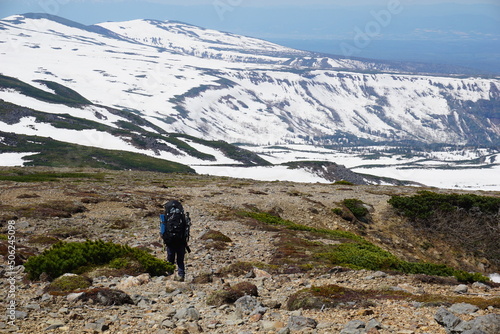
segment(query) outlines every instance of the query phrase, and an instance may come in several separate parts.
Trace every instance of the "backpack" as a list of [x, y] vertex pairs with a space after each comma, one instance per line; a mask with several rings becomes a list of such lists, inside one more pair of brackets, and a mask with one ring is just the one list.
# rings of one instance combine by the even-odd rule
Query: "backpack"
[[187, 244], [189, 237], [189, 230], [190, 226], [188, 218], [190, 214], [185, 214], [182, 204], [176, 200], [170, 200], [165, 205], [165, 210], [164, 214], [160, 215], [160, 233], [162, 238], [166, 244]]

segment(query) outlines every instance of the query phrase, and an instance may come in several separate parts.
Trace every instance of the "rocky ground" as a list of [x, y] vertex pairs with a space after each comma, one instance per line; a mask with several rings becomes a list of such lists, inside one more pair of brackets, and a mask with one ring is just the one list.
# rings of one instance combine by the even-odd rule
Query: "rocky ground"
[[[234, 211], [252, 208], [279, 213], [281, 217], [305, 225], [353, 231], [405, 259], [446, 259], [446, 246], [423, 250], [411, 244], [419, 244], [418, 233], [410, 232], [396, 215], [390, 215], [387, 200], [394, 194], [412, 194], [416, 188], [357, 186], [260, 182], [203, 176], [183, 176], [130, 172], [106, 172], [101, 179], [66, 179], [50, 182], [0, 182], [0, 210], [4, 211], [2, 233], [8, 235], [7, 222], [15, 220], [15, 233], [18, 251], [37, 253], [48, 246], [32, 242], [36, 236], [54, 236], [65, 241], [82, 241], [86, 239], [99, 239], [127, 245], [147, 247], [159, 258], [165, 257], [158, 235], [158, 217], [163, 202], [171, 198], [181, 199], [192, 218], [191, 253], [186, 256], [187, 276], [185, 282], [174, 282], [174, 275], [154, 277], [145, 274], [138, 277], [97, 275], [93, 276], [92, 288], [107, 288], [123, 291], [133, 302], [122, 305], [107, 305], [96, 300], [80, 301], [77, 295], [52, 295], [46, 292], [49, 281], [28, 281], [22, 273], [22, 265], [16, 268], [20, 273], [14, 284], [8, 280], [7, 260], [2, 260], [0, 300], [7, 301], [14, 293], [16, 317], [13, 323], [6, 304], [7, 317], [0, 318], [0, 330], [15, 333], [40, 333], [59, 332], [82, 333], [291, 333], [448, 333], [454, 327], [456, 333], [466, 333], [467, 328], [482, 329], [484, 333], [498, 333], [500, 329], [500, 310], [492, 306], [479, 308], [461, 303], [426, 303], [404, 299], [380, 299], [312, 310], [290, 310], [286, 307], [289, 296], [302, 289], [333, 284], [351, 289], [404, 291], [416, 296], [433, 295], [456, 297], [479, 297], [489, 301], [500, 298], [500, 285], [478, 283], [466, 285], [450, 282], [425, 282], [413, 275], [334, 268], [321, 272], [278, 274], [255, 268], [240, 276], [218, 274], [222, 269], [240, 261], [269, 263], [275, 254], [274, 242], [278, 231], [260, 229], [233, 215]], [[65, 218], [10, 215], [17, 208], [62, 200], [81, 203], [87, 210]], [[330, 212], [345, 198], [359, 198], [370, 205], [373, 224], [361, 227]], [[249, 282], [257, 287], [258, 296], [246, 296], [234, 303], [210, 306], [206, 301], [216, 291], [222, 291], [241, 282]], [[217, 230], [232, 240], [223, 250], [202, 237], [210, 230]], [[480, 260], [448, 259], [448, 263], [479, 267], [486, 265]], [[210, 282], [196, 280], [204, 275], [210, 277]]]

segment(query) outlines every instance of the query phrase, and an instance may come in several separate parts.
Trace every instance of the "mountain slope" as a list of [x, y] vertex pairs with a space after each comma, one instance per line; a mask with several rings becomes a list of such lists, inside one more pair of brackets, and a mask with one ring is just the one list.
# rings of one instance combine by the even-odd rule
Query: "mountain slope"
[[[169, 134], [133, 114], [107, 107], [92, 104], [79, 94], [60, 85], [47, 81], [43, 84], [56, 89], [55, 94], [45, 91], [10, 77], [0, 76], [0, 88], [7, 89], [11, 95], [17, 94], [19, 100], [39, 106], [40, 111], [0, 100], [0, 147], [3, 152], [42, 152], [36, 165], [50, 165], [48, 154], [54, 158], [62, 148], [64, 157], [72, 150], [79, 151], [81, 160], [85, 162], [92, 153], [82, 147], [92, 147], [98, 150], [121, 150], [129, 152], [129, 157], [136, 160], [145, 155], [142, 168], [146, 168], [148, 160], [153, 165], [163, 161], [168, 166], [170, 160], [179, 163], [192, 163], [216, 164], [225, 163], [251, 165], [265, 165], [269, 163], [255, 154], [224, 142], [213, 142], [179, 134]], [[31, 140], [29, 136], [47, 137], [47, 142], [40, 140]], [[187, 167], [184, 171], [194, 172]], [[157, 168], [149, 168], [149, 170], [162, 170]], [[64, 164], [59, 160], [59, 167]], [[150, 131], [157, 130], [162, 134]], [[85, 166], [93, 166], [88, 162]], [[56, 152], [49, 152], [52, 148]], [[131, 155], [136, 154], [136, 159]]]
[[[405, 68], [376, 62], [326, 57], [286, 48], [265, 41], [200, 28], [177, 22], [144, 20], [102, 24], [88, 27], [53, 16], [29, 14], [10, 17], [0, 21], [0, 60], [2, 73], [50, 92], [44, 81], [52, 82], [76, 91], [95, 105], [118, 110], [142, 120], [138, 126], [145, 130], [159, 133], [182, 133], [211, 140], [257, 144], [296, 143], [331, 144], [361, 144], [383, 142], [443, 143], [469, 145], [496, 145], [500, 143], [500, 79], [472, 77], [449, 77], [403, 73]], [[38, 106], [12, 90], [2, 89], [0, 99], [34, 109]]]

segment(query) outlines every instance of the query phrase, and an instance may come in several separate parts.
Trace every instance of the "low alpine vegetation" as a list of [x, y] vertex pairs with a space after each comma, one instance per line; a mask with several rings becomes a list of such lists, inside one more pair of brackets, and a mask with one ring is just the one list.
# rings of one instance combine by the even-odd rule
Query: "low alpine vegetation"
[[291, 230], [308, 232], [317, 233], [325, 235], [332, 237], [342, 238], [356, 240], [363, 240], [362, 238], [355, 234], [347, 231], [335, 230], [316, 228], [304, 225], [298, 224], [288, 220], [285, 220], [279, 217], [266, 212], [250, 211], [251, 212], [246, 211], [237, 213], [241, 216], [253, 218], [259, 221], [267, 224], [281, 226]]
[[230, 238], [219, 231], [213, 230], [209, 229], [211, 230], [206, 231], [200, 238], [202, 240], [206, 241], [205, 248], [209, 249], [213, 249], [222, 250], [227, 248], [228, 244], [232, 242], [231, 238]]
[[496, 307], [500, 306], [500, 298], [487, 299], [478, 297], [456, 296], [433, 295], [429, 294], [415, 295], [407, 292], [394, 290], [360, 290], [350, 289], [336, 285], [327, 285], [323, 286], [315, 286], [301, 290], [288, 297], [287, 306], [288, 310], [309, 309], [317, 309], [338, 307], [355, 308], [366, 307], [367, 303], [372, 304], [379, 300], [406, 300], [419, 302], [431, 306], [464, 303], [475, 305], [483, 309], [491, 306]]
[[56, 217], [65, 218], [69, 218], [73, 215], [77, 213], [81, 213], [87, 211], [86, 207], [81, 204], [71, 201], [54, 200], [34, 205], [28, 205], [15, 208], [16, 213], [23, 217], [41, 218]]
[[496, 267], [500, 267], [500, 249], [498, 245], [498, 235], [500, 235], [500, 227], [498, 223], [500, 215], [500, 197], [482, 196], [471, 194], [441, 194], [423, 190], [416, 195], [408, 197], [400, 196], [393, 196], [388, 202], [395, 208], [398, 213], [407, 218], [414, 227], [425, 234], [431, 239], [438, 238], [454, 245], [459, 245], [467, 252], [477, 257], [487, 258]]
[[[319, 270], [336, 266], [342, 266], [354, 269], [359, 269], [396, 271], [411, 274], [423, 274], [439, 276], [453, 276], [462, 282], [488, 281], [487, 277], [477, 273], [470, 273], [439, 264], [403, 261], [392, 254], [369, 242], [357, 235], [344, 231], [315, 228], [298, 224], [264, 212], [240, 212], [241, 216], [250, 217], [264, 223], [280, 226], [284, 229], [279, 233], [275, 243], [277, 248], [271, 265], [280, 265], [284, 267], [284, 271], [294, 270], [299, 271]], [[323, 238], [338, 240], [338, 244], [328, 245], [316, 240]], [[289, 230], [306, 232], [299, 236]]]
[[47, 288], [46, 291], [52, 294], [66, 294], [72, 291], [89, 288], [92, 284], [92, 280], [86, 277], [79, 275], [63, 275], [53, 280]]
[[[94, 241], [89, 240], [85, 242], [61, 242], [57, 243], [37, 256], [30, 257], [25, 264], [25, 268], [28, 274], [29, 279], [33, 280], [37, 280], [43, 272], [53, 279], [67, 273], [82, 273], [97, 266], [108, 265], [111, 263], [115, 266], [119, 263], [127, 263], [126, 260], [140, 264], [140, 268], [143, 272], [147, 272], [154, 276], [163, 275], [165, 272], [174, 270], [174, 265], [162, 260], [156, 258], [150, 254], [143, 250], [100, 240]], [[119, 261], [116, 259], [126, 259]]]

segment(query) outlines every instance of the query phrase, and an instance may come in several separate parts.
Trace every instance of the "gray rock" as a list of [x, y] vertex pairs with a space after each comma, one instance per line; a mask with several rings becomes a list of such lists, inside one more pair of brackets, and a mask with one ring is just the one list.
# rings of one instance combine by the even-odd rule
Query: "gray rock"
[[383, 278], [387, 277], [387, 275], [386, 273], [381, 271], [378, 271], [374, 273], [365, 277], [365, 279], [369, 280], [372, 279], [379, 278]]
[[198, 321], [200, 318], [200, 313], [193, 307], [195, 306], [190, 306], [188, 307], [183, 309], [179, 309], [176, 313], [174, 317], [175, 319], [179, 320]]
[[45, 331], [49, 331], [57, 329], [64, 326], [64, 324], [54, 324], [52, 325], [51, 325], [46, 328], [45, 327]]
[[34, 303], [30, 304], [27, 304], [25, 308], [29, 310], [31, 310], [40, 311], [41, 309], [41, 308], [40, 304]]
[[146, 298], [142, 298], [137, 304], [138, 307], [145, 308], [149, 308], [152, 306], [150, 305], [156, 304], [156, 301]]
[[278, 334], [289, 334], [291, 333], [290, 328], [286, 327], [282, 328], [282, 329], [278, 331]]
[[480, 309], [477, 306], [465, 303], [459, 303], [452, 305], [449, 309], [450, 311], [456, 314], [471, 314], [476, 312]]
[[288, 321], [288, 328], [291, 330], [301, 330], [305, 328], [310, 328], [314, 329], [317, 325], [317, 321], [311, 318], [309, 318], [301, 316], [290, 316], [290, 317]]
[[103, 323], [87, 323], [84, 328], [88, 330], [92, 330], [96, 331], [101, 332], [105, 331], [109, 329], [109, 326]]
[[453, 291], [456, 293], [460, 294], [464, 294], [468, 292], [468, 286], [463, 284], [456, 286]]
[[173, 323], [171, 320], [167, 319], [165, 320], [161, 323], [161, 327], [164, 328], [171, 328], [171, 329], [175, 327], [174, 321]]
[[16, 310], [15, 313], [15, 318], [18, 319], [26, 319], [28, 317], [28, 313], [27, 312], [19, 311]]
[[271, 309], [277, 309], [281, 308], [282, 304], [279, 301], [270, 299], [271, 300], [267, 300], [263, 301], [263, 305]]
[[366, 330], [365, 328], [366, 326], [364, 322], [360, 320], [353, 320], [346, 324], [344, 328], [341, 330], [340, 334], [361, 334], [365, 332]]
[[40, 301], [42, 302], [51, 301], [53, 298], [53, 296], [47, 293], [43, 294]]
[[462, 323], [462, 320], [454, 315], [454, 314], [442, 307], [438, 309], [438, 310], [434, 317], [435, 319], [440, 325], [444, 326], [447, 331], [452, 330], [456, 327]]
[[372, 319], [368, 321], [365, 326], [366, 331], [368, 331], [372, 329], [382, 329], [382, 325], [379, 321], [375, 319]]
[[84, 294], [84, 292], [79, 292], [81, 293], [71, 293], [66, 296], [66, 298], [69, 302], [73, 302], [79, 300]]
[[440, 325], [444, 326], [447, 333], [456, 334], [496, 334], [500, 333], [500, 314], [492, 314], [478, 317], [471, 321], [467, 322], [463, 321], [444, 308], [440, 308], [436, 314], [435, 319]]
[[488, 291], [491, 290], [491, 287], [483, 283], [479, 282], [474, 282], [472, 285], [473, 288], [480, 289], [484, 291]]
[[469, 322], [471, 326], [471, 330], [481, 331], [487, 334], [496, 334], [500, 333], [500, 314], [489, 314], [489, 315], [477, 317], [477, 318]]
[[[133, 302], [129, 295], [124, 292], [120, 290], [102, 289], [98, 291], [95, 297], [95, 302], [105, 306], [116, 305], [133, 304]], [[83, 296], [86, 297], [86, 294]]]
[[247, 295], [238, 299], [234, 304], [236, 309], [236, 313], [242, 316], [245, 315], [249, 315], [253, 313], [256, 309], [262, 307], [260, 303], [256, 298], [252, 296]]
[[191, 322], [183, 325], [190, 334], [201, 333], [203, 332], [203, 330], [201, 326], [196, 322]]

